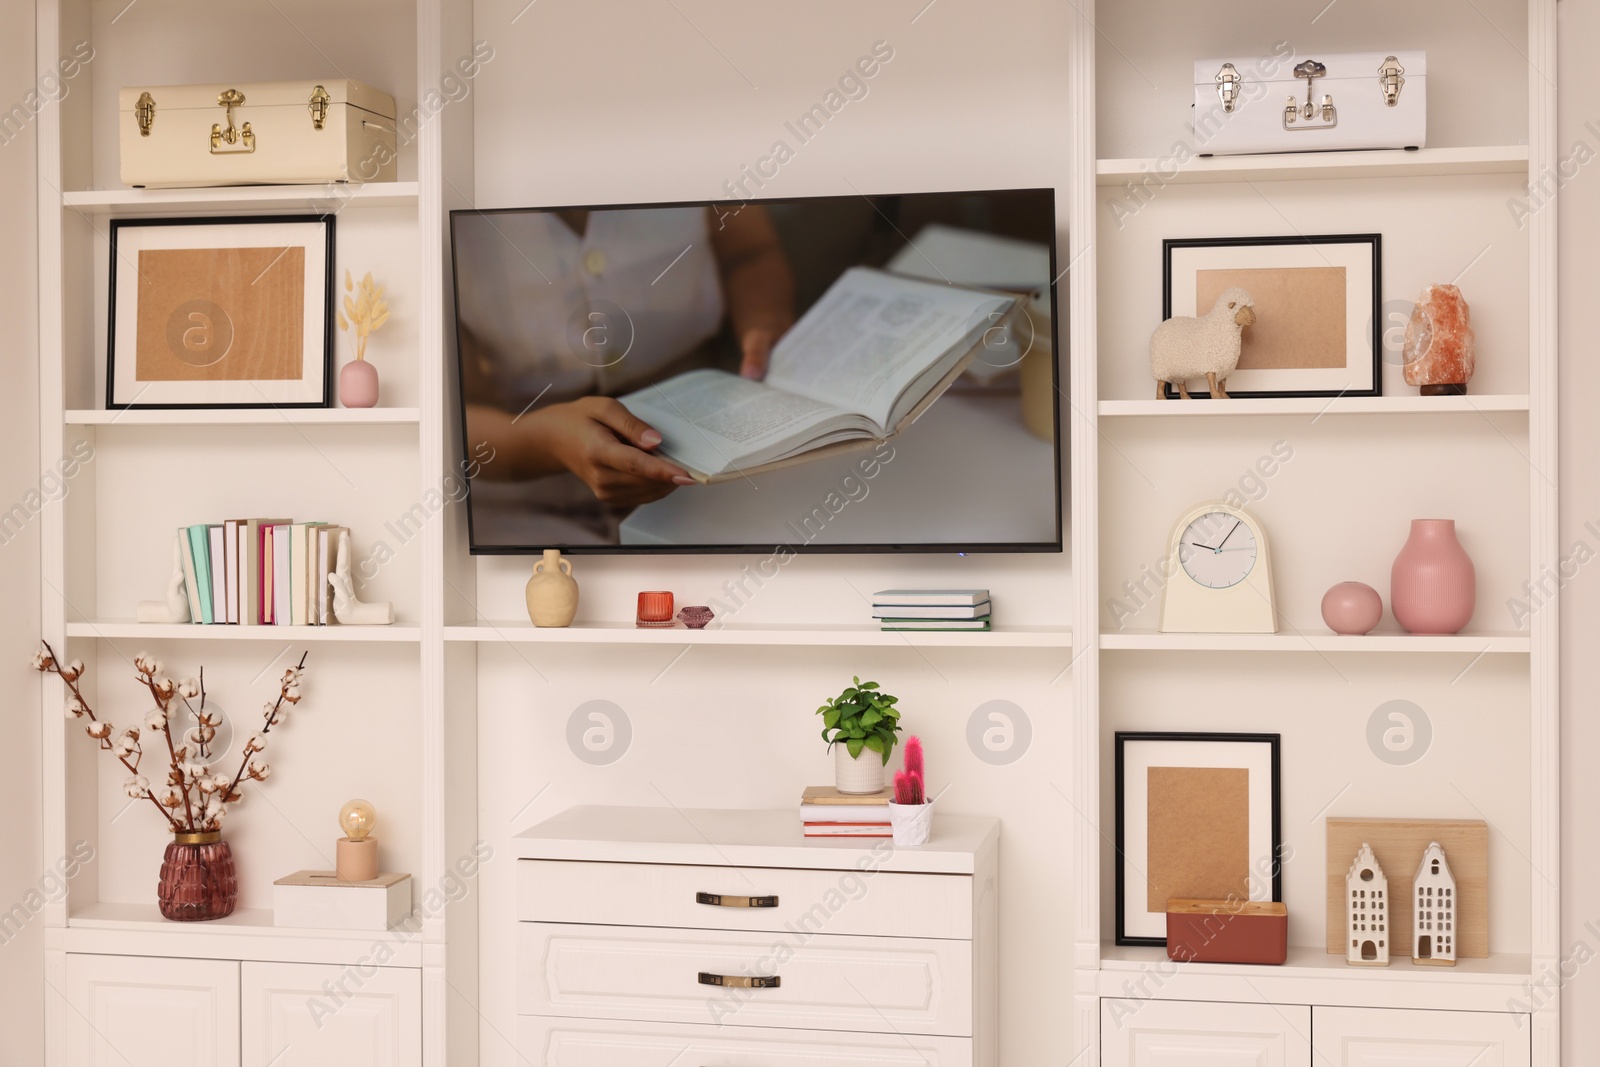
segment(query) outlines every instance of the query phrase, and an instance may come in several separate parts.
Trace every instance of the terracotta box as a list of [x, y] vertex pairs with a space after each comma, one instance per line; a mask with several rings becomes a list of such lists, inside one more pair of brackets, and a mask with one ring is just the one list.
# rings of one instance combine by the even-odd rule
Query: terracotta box
[[1167, 950], [1169, 958], [1182, 962], [1262, 964], [1277, 965], [1284, 963], [1287, 955], [1287, 912], [1284, 903], [1180, 899], [1171, 899], [1167, 908]]

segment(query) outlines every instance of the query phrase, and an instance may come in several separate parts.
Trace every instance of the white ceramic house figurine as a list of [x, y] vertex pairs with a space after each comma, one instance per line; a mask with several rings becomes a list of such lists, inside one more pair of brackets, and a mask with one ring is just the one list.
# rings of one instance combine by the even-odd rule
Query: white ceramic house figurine
[[1413, 963], [1421, 965], [1454, 966], [1457, 961], [1455, 935], [1457, 911], [1456, 883], [1441, 844], [1432, 841], [1423, 854], [1414, 882]]
[[1349, 941], [1347, 948], [1347, 964], [1387, 967], [1389, 961], [1389, 900], [1386, 877], [1368, 844], [1364, 842], [1347, 874], [1346, 883], [1347, 930]]
[[1166, 384], [1174, 385], [1183, 399], [1190, 399], [1186, 386], [1190, 380], [1205, 378], [1212, 398], [1227, 398], [1223, 382], [1237, 367], [1242, 347], [1242, 328], [1256, 322], [1253, 299], [1245, 289], [1233, 287], [1224, 291], [1207, 314], [1200, 317], [1176, 316], [1161, 323], [1153, 333], [1150, 342], [1151, 369], [1157, 383], [1157, 399], [1164, 398]]
[[188, 623], [191, 618], [186, 588], [186, 580], [183, 564], [182, 547], [179, 539], [174, 538], [173, 572], [167, 585], [163, 601], [140, 601], [136, 607], [136, 620], [141, 623]]

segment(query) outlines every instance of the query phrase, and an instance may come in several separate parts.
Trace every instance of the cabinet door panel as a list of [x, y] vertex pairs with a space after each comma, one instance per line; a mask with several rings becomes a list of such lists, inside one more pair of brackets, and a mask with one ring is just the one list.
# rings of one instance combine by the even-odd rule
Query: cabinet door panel
[[421, 1067], [421, 973], [415, 969], [246, 962], [243, 966], [241, 1003], [242, 1067]]
[[1177, 1002], [1103, 999], [1101, 1026], [1102, 1067], [1310, 1067], [1311, 1010], [1303, 1006]]
[[1526, 1014], [1388, 1009], [1315, 1008], [1313, 1013], [1318, 1067], [1527, 1067], [1531, 1062], [1531, 1032]]
[[72, 953], [66, 956], [68, 1062], [75, 1067], [239, 1067], [239, 966], [238, 962], [127, 956], [104, 956]]

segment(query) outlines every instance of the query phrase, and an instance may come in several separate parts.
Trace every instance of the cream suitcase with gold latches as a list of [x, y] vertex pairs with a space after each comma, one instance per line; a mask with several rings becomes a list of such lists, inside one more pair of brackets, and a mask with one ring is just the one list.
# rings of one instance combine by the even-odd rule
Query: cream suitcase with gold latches
[[1342, 54], [1298, 54], [1284, 45], [1274, 55], [1196, 61], [1194, 69], [1194, 125], [1196, 149], [1200, 155], [1214, 155], [1424, 147], [1426, 126], [1426, 53], [1412, 50]]
[[391, 95], [352, 80], [338, 80], [124, 88], [120, 94], [121, 179], [131, 187], [188, 188], [257, 184], [301, 184], [389, 182], [396, 178], [395, 104]]

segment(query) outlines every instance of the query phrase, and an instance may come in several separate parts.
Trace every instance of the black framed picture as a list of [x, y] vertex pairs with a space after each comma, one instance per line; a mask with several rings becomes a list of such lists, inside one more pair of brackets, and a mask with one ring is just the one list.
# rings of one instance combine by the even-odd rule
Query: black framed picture
[[[1174, 316], [1204, 316], [1224, 291], [1237, 286], [1251, 293], [1256, 320], [1243, 329], [1239, 365], [1226, 378], [1226, 392], [1231, 398], [1381, 396], [1381, 234], [1368, 234], [1170, 239], [1163, 241], [1163, 321]], [[1204, 387], [1191, 396], [1210, 398]], [[1169, 383], [1166, 397], [1179, 396]]]
[[1226, 901], [1281, 901], [1280, 734], [1177, 732], [1118, 732], [1115, 736], [1115, 841], [1116, 943], [1120, 945], [1166, 945], [1166, 902], [1178, 898]]
[[329, 407], [331, 399], [334, 237], [333, 216], [279, 216], [112, 220], [105, 402], [108, 408], [198, 408]]

